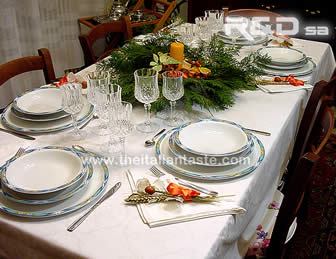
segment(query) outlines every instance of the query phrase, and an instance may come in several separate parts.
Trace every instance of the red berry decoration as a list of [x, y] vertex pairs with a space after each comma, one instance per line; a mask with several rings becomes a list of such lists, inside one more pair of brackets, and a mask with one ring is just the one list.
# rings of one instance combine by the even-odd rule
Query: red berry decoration
[[145, 192], [151, 195], [151, 194], [155, 193], [155, 188], [152, 186], [150, 185], [145, 188]]

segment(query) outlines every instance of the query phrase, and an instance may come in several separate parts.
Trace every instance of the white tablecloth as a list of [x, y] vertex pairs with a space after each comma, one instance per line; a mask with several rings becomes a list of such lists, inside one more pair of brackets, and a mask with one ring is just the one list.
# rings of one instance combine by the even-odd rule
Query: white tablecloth
[[[125, 172], [127, 167], [122, 168], [110, 167], [109, 187], [118, 181], [122, 181], [122, 187], [115, 195], [101, 205], [77, 230], [71, 233], [67, 232], [66, 227], [84, 212], [83, 210], [63, 217], [39, 221], [33, 221], [0, 214], [0, 223], [6, 223], [14, 228], [42, 239], [49, 243], [86, 257], [95, 258], [215, 258], [241, 258], [238, 240], [242, 239], [247, 240], [251, 237], [262, 218], [264, 211], [274, 192], [280, 172], [287, 160], [294, 141], [298, 123], [309, 94], [306, 90], [288, 93], [270, 94], [258, 90], [237, 93], [235, 105], [231, 108], [214, 114], [216, 118], [232, 120], [246, 127], [258, 129], [271, 132], [271, 137], [259, 136], [265, 146], [266, 154], [264, 161], [253, 173], [240, 179], [228, 182], [203, 184], [214, 189], [219, 185], [225, 185], [227, 193], [236, 193], [239, 206], [247, 210], [247, 214], [236, 216], [222, 216], [193, 221], [154, 228], [150, 228], [142, 222], [135, 207], [124, 205], [123, 200], [131, 192]], [[322, 79], [328, 81], [335, 67], [335, 60], [330, 46], [323, 43], [295, 40], [295, 47], [300, 48], [317, 63], [317, 69], [309, 79], [309, 83], [313, 84]], [[0, 150], [0, 163], [4, 162], [20, 147], [55, 144], [60, 145], [73, 143], [65, 143], [62, 134], [38, 137], [34, 142], [22, 140], [0, 132], [1, 145]], [[135, 132], [128, 139], [127, 152], [131, 155], [154, 155], [153, 149], [146, 149], [142, 143], [150, 136]], [[79, 143], [91, 150], [99, 151], [101, 144], [106, 143], [107, 138], [91, 136], [84, 142]], [[135, 108], [134, 117], [135, 121], [143, 121], [143, 111]], [[22, 242], [18, 235], [17, 242]], [[145, 169], [150, 167], [143, 165]]]

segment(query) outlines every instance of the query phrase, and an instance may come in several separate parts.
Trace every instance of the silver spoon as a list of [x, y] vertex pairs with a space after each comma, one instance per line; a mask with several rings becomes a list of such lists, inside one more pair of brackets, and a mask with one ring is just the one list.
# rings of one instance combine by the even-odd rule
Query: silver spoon
[[145, 141], [145, 146], [148, 147], [153, 146], [155, 143], [155, 139], [165, 131], [167, 129], [163, 129], [155, 135], [152, 139], [148, 140]]

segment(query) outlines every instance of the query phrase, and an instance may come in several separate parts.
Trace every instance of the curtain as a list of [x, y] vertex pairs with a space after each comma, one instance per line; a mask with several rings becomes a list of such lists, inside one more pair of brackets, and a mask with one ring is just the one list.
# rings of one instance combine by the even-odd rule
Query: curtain
[[[80, 31], [78, 22], [78, 18], [103, 14], [106, 0], [0, 0], [0, 64], [19, 57], [31, 55], [37, 55], [37, 49], [42, 48], [48, 48], [51, 54], [56, 75], [58, 77], [62, 76], [65, 69], [80, 67], [84, 65], [84, 61], [81, 47], [78, 38]], [[43, 85], [45, 83], [42, 71], [35, 71], [20, 75], [10, 80], [0, 87], [0, 108], [4, 107], [9, 103], [19, 94], [30, 89]]]

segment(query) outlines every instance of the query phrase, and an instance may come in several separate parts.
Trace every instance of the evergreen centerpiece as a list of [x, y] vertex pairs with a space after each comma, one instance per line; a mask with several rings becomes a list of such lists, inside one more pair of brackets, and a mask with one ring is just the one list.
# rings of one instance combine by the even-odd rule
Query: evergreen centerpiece
[[[221, 41], [217, 36], [213, 37], [209, 43], [203, 42], [196, 48], [184, 46], [183, 56], [184, 60], [181, 60], [182, 56], [179, 50], [171, 50], [171, 47], [179, 48], [180, 44], [176, 42], [176, 35], [165, 33], [159, 33], [140, 42], [133, 40], [128, 43], [118, 50], [112, 53], [109, 58], [98, 64], [101, 69], [112, 69], [118, 76], [119, 83], [122, 87], [122, 96], [123, 100], [133, 103], [137, 102], [134, 96], [134, 71], [140, 68], [151, 66], [161, 72], [172, 69], [176, 69], [181, 70], [184, 74], [184, 88], [185, 93], [182, 99], [185, 109], [190, 111], [193, 104], [197, 104], [207, 109], [226, 109], [234, 104], [234, 95], [236, 91], [249, 90], [256, 90], [256, 78], [264, 73], [256, 64], [264, 64], [269, 63], [269, 59], [255, 52], [240, 60], [238, 58], [240, 47], [227, 45]], [[169, 105], [169, 103], [162, 95], [151, 107], [155, 110], [160, 110]], [[175, 54], [179, 54], [177, 58], [171, 57]], [[160, 88], [162, 83], [159, 79]]]

